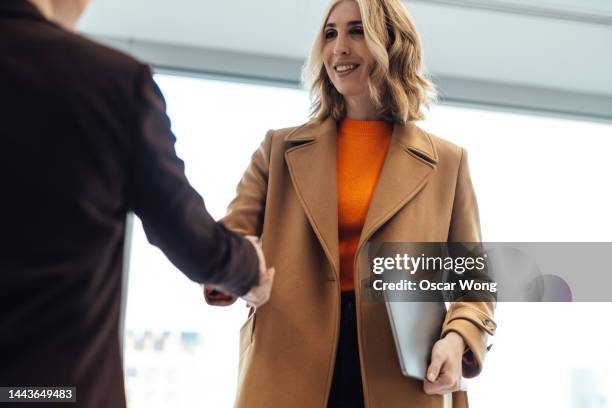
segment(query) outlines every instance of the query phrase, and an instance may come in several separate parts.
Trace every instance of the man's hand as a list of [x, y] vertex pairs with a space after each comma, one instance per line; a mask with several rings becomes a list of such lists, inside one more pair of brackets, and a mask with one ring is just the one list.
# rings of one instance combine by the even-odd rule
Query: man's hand
[[251, 236], [246, 236], [244, 237], [252, 243], [257, 253], [259, 260], [260, 271], [259, 284], [258, 286], [254, 287], [246, 294], [240, 297], [247, 302], [247, 306], [256, 308], [261, 306], [269, 300], [270, 296], [275, 272], [274, 268], [267, 268], [263, 252], [261, 246], [257, 237]]
[[449, 332], [444, 338], [437, 341], [434, 346], [432, 351], [431, 362], [427, 370], [427, 378], [424, 382], [424, 390], [426, 394], [444, 394], [456, 391], [459, 389], [462, 373], [462, 358], [465, 347], [465, 343], [462, 337], [456, 332]]

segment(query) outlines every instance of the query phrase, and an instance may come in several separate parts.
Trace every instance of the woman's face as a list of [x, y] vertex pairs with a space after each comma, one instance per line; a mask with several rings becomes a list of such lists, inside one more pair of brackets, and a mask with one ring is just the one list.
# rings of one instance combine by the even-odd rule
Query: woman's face
[[368, 96], [367, 81], [371, 70], [375, 62], [373, 56], [366, 45], [360, 11], [356, 1], [346, 0], [337, 4], [332, 10], [326, 22], [324, 30], [324, 44], [322, 54], [323, 60], [327, 74], [337, 91], [345, 97], [353, 97]]

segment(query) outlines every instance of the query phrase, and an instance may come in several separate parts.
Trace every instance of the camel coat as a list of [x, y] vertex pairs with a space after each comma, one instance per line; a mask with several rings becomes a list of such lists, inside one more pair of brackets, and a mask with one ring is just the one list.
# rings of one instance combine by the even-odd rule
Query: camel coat
[[[242, 178], [223, 222], [231, 229], [241, 234], [261, 236], [267, 262], [276, 268], [275, 282], [269, 302], [250, 314], [240, 331], [240, 362], [236, 408], [326, 408], [331, 384], [339, 332], [340, 294], [336, 173], [336, 122], [331, 119], [319, 124], [309, 123], [296, 128], [269, 131]], [[373, 196], [357, 250], [355, 269], [359, 352], [366, 408], [467, 408], [467, 393], [456, 392], [445, 397], [424, 394], [422, 382], [402, 376], [384, 302], [360, 302], [359, 283], [371, 273], [359, 267], [365, 242], [476, 242], [481, 240], [477, 204], [470, 177], [465, 149], [427, 133], [413, 124], [395, 125], [386, 159]], [[442, 329], [442, 336], [454, 330], [464, 338], [477, 363], [475, 367], [464, 365], [464, 377], [475, 377], [481, 370], [487, 348], [487, 337], [494, 334], [493, 303], [477, 302], [457, 302], [451, 305]]]

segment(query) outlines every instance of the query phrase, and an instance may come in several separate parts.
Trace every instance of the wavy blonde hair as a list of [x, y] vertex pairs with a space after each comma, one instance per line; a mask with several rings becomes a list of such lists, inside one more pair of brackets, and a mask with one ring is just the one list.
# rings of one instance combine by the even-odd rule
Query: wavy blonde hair
[[330, 4], [303, 71], [303, 82], [311, 97], [311, 119], [320, 122], [330, 117], [339, 120], [346, 116], [346, 106], [342, 95], [335, 89], [326, 72], [322, 57], [325, 25], [333, 8], [342, 1], [356, 1], [360, 9], [367, 47], [376, 61], [369, 75], [368, 88], [372, 99], [376, 105], [380, 114], [385, 120], [402, 123], [424, 119], [423, 107], [429, 107], [436, 97], [435, 88], [424, 73], [422, 45], [414, 24], [407, 10], [400, 0], [333, 0]]

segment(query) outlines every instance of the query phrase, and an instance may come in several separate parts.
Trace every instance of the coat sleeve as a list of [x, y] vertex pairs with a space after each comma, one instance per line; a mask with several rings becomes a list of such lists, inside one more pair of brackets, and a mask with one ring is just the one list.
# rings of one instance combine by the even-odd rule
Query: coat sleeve
[[137, 99], [129, 170], [129, 181], [126, 187], [129, 207], [140, 217], [147, 237], [150, 243], [160, 248], [173, 264], [193, 281], [213, 284], [227, 292], [239, 296], [249, 291], [259, 280], [259, 260], [251, 244], [243, 238], [231, 232], [223, 225], [214, 221], [206, 209], [202, 197], [192, 188], [185, 175], [183, 161], [177, 156], [174, 148], [175, 138], [171, 131], [164, 100], [147, 66], [143, 66], [139, 75], [135, 94]]
[[[487, 348], [487, 340], [489, 335], [494, 335], [496, 328], [496, 324], [493, 319], [493, 314], [495, 306], [495, 297], [491, 297], [491, 301], [455, 301], [450, 306], [443, 324], [441, 337], [445, 336], [448, 332], [453, 331], [461, 335], [466, 342], [467, 348], [464, 358], [463, 371], [463, 376], [467, 378], [475, 377], [481, 372]], [[480, 223], [477, 202], [470, 176], [467, 158], [467, 152], [462, 147], [461, 156], [457, 178], [453, 207], [448, 239], [449, 242], [463, 242], [468, 243], [481, 241]]]
[[[259, 237], [262, 233], [267, 193], [270, 156], [273, 131], [269, 131], [261, 144], [252, 156], [251, 161], [243, 175], [236, 189], [236, 195], [229, 205], [227, 214], [221, 221], [227, 228], [241, 235], [251, 235]], [[204, 295], [206, 302], [211, 305], [220, 306], [225, 306], [233, 304], [237, 298], [223, 293], [218, 290], [205, 286]]]

